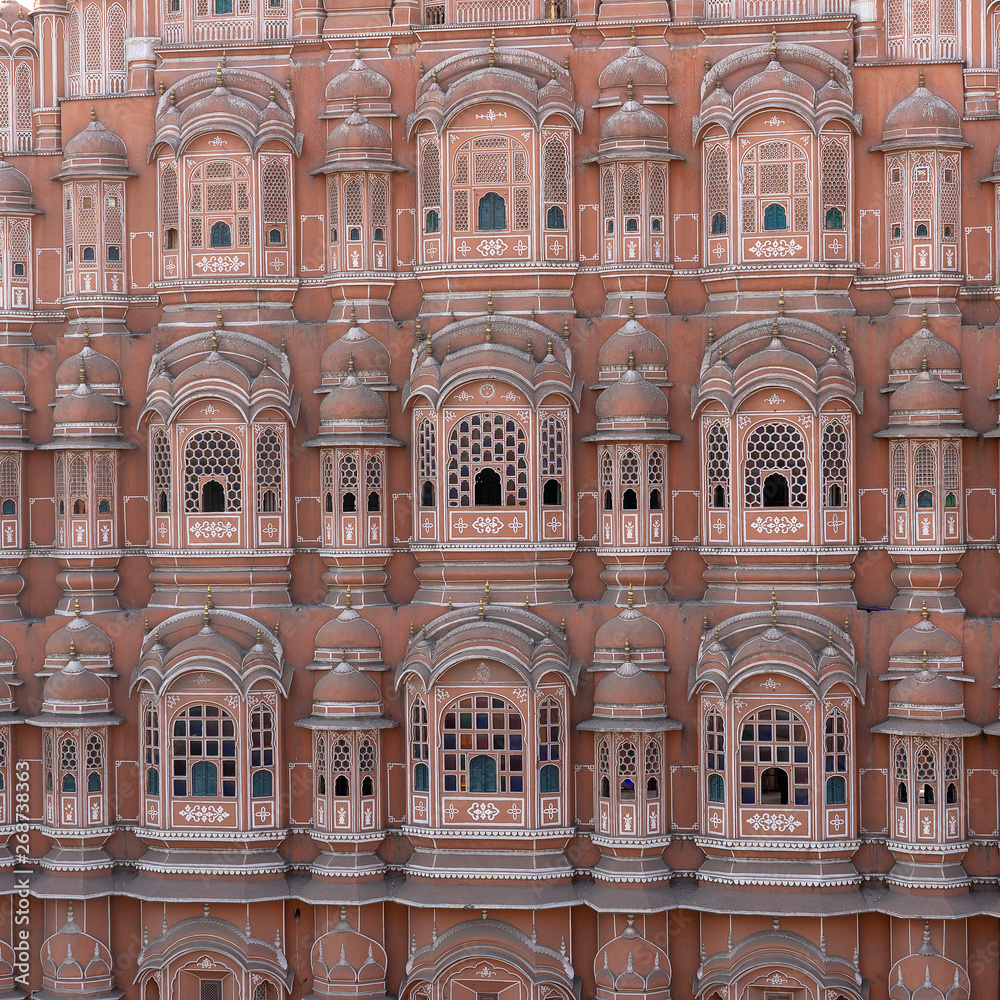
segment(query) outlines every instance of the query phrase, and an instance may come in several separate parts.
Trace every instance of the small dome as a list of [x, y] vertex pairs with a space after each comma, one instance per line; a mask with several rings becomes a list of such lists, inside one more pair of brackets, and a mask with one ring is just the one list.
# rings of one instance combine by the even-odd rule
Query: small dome
[[64, 167], [69, 166], [71, 161], [78, 158], [95, 158], [127, 161], [127, 152], [125, 144], [117, 135], [107, 129], [98, 121], [92, 120], [86, 128], [71, 139], [65, 144], [63, 163]]
[[360, 649], [380, 649], [381, 639], [378, 629], [352, 608], [345, 608], [338, 616], [322, 626], [317, 633], [315, 640], [316, 649], [342, 651]]
[[923, 371], [893, 392], [890, 402], [890, 413], [909, 413], [921, 411], [940, 412], [954, 412], [961, 413], [961, 401], [957, 390], [933, 376], [927, 371]]
[[378, 72], [372, 69], [360, 58], [356, 57], [348, 69], [335, 76], [326, 87], [325, 96], [327, 101], [350, 101], [356, 98], [360, 99], [375, 98], [389, 100], [391, 93], [391, 87], [388, 80]]
[[53, 418], [56, 425], [114, 425], [117, 429], [118, 415], [116, 406], [105, 396], [95, 392], [88, 384], [82, 383], [72, 392], [62, 397], [56, 404], [53, 410]]
[[110, 659], [112, 652], [112, 641], [104, 631], [86, 618], [78, 614], [66, 625], [54, 632], [46, 641], [44, 649], [46, 659], [69, 657], [75, 651], [75, 656], [81, 658], [102, 657]]
[[621, 651], [627, 642], [633, 651], [656, 650], [662, 653], [666, 644], [663, 632], [659, 625], [632, 606], [628, 606], [618, 615], [601, 625], [595, 636], [595, 650], [610, 650]]
[[56, 370], [56, 386], [72, 386], [79, 382], [80, 371], [82, 367], [88, 383], [93, 386], [120, 385], [121, 373], [117, 363], [86, 345], [80, 352], [64, 360]]
[[964, 698], [960, 686], [948, 678], [935, 671], [929, 670], [922, 670], [916, 674], [899, 681], [892, 690], [889, 697], [889, 715], [904, 709], [964, 709]]
[[5, 398], [0, 395], [0, 427], [7, 428], [23, 428], [23, 420], [24, 414], [17, 406]]
[[69, 705], [75, 706], [92, 705], [98, 708], [106, 705], [110, 694], [108, 686], [102, 678], [84, 668], [78, 660], [72, 659], [60, 670], [47, 679], [43, 688], [43, 710]]
[[25, 392], [26, 387], [24, 378], [18, 370], [4, 363], [0, 363], [0, 394], [7, 397], [14, 396], [23, 396]]
[[322, 424], [344, 422], [353, 424], [364, 423], [385, 422], [388, 418], [388, 407], [384, 399], [377, 393], [362, 383], [352, 374], [327, 394], [320, 407], [320, 420]]
[[667, 133], [667, 124], [661, 116], [643, 106], [631, 98], [615, 112], [607, 118], [601, 128], [601, 142], [616, 142], [641, 141], [652, 138], [659, 139], [665, 138]]
[[923, 141], [930, 140], [933, 145], [939, 144], [941, 139], [962, 139], [961, 118], [953, 106], [933, 93], [921, 84], [916, 90], [893, 108], [885, 118], [882, 139], [882, 143], [896, 143], [905, 142], [909, 145], [919, 145]]
[[929, 660], [937, 662], [944, 660], [961, 660], [963, 656], [963, 648], [961, 642], [948, 631], [935, 625], [926, 618], [915, 625], [904, 630], [893, 641], [889, 650], [889, 661], [921, 662], [925, 652]]
[[390, 362], [390, 353], [381, 342], [355, 323], [349, 329], [343, 336], [331, 344], [324, 353], [322, 360], [322, 370], [324, 377], [340, 377], [348, 370], [352, 357], [355, 371], [363, 376], [368, 375], [384, 375], [388, 373]]
[[663, 421], [667, 420], [668, 406], [666, 397], [660, 389], [650, 383], [634, 368], [626, 371], [619, 381], [603, 391], [596, 404], [596, 413], [599, 421], [606, 421], [618, 419], [641, 419]]
[[921, 327], [916, 333], [896, 347], [890, 355], [889, 364], [890, 370], [894, 372], [918, 372], [926, 359], [928, 369], [935, 370], [960, 371], [960, 355], [956, 349], [935, 335], [925, 327]]
[[650, 674], [645, 672], [628, 658], [615, 671], [606, 675], [596, 686], [594, 698], [594, 715], [613, 713], [618, 714], [622, 709], [641, 710], [655, 710], [662, 715], [665, 710], [663, 689], [657, 680]]
[[327, 159], [346, 159], [351, 160], [371, 155], [386, 159], [391, 156], [391, 140], [387, 131], [380, 126], [370, 121], [358, 111], [354, 112], [330, 133], [327, 146], [328, 152]]
[[0, 212], [18, 212], [33, 211], [34, 207], [32, 186], [28, 177], [5, 159], [0, 159]]
[[601, 369], [624, 369], [628, 367], [630, 353], [633, 358], [635, 367], [640, 370], [651, 369], [664, 370], [667, 364], [667, 351], [662, 341], [654, 334], [642, 326], [634, 317], [630, 317], [625, 324], [610, 337], [600, 348], [598, 356], [598, 364]]
[[349, 662], [343, 661], [332, 670], [325, 673], [317, 682], [314, 689], [313, 702], [318, 703], [353, 705], [377, 705], [381, 699], [379, 688], [372, 678], [358, 671]]
[[614, 60], [599, 74], [598, 85], [600, 89], [627, 87], [630, 78], [635, 87], [645, 87], [649, 86], [665, 88], [667, 84], [667, 73], [665, 67], [657, 60], [643, 53], [639, 47], [633, 44], [627, 49], [625, 53]]

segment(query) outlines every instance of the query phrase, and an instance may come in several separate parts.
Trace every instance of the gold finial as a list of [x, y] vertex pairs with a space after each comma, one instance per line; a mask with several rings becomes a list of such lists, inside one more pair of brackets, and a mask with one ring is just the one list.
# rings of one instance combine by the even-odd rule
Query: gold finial
[[165, 86], [164, 82], [161, 77], [158, 84], [158, 93], [161, 98], [165, 91]]
[[628, 587], [627, 596], [627, 607], [631, 609], [634, 607], [634, 593], [632, 584], [630, 583]]
[[285, 355], [287, 354], [287, 344], [286, 337], [284, 332], [282, 332], [279, 348], [282, 354]]
[[829, 351], [829, 356], [834, 359], [836, 355], [835, 345], [831, 340]]
[[778, 307], [778, 315], [780, 316], [784, 315], [784, 309], [785, 305], [784, 292], [782, 287], [779, 294]]
[[352, 100], [352, 111], [356, 113], [359, 109], [359, 103], [357, 95], [355, 94]]
[[418, 342], [422, 341], [423, 337], [422, 326], [422, 321], [419, 315], [416, 319], [415, 330], [415, 337]]
[[206, 589], [206, 605], [209, 609], [214, 608], [214, 605], [211, 587], [209, 584]]
[[85, 348], [90, 346], [89, 324], [85, 323], [83, 334], [83, 342]]
[[928, 313], [926, 305], [925, 305], [922, 312], [921, 323], [921, 328], [927, 328], [928, 324]]
[[208, 601], [206, 601], [204, 607], [203, 614], [203, 618], [206, 626], [210, 626], [210, 605]]
[[925, 621], [929, 620], [929, 614], [928, 612], [926, 599], [923, 599], [922, 603], [921, 614], [921, 619]]
[[564, 635], [568, 634], [567, 633], [565, 615], [563, 615], [561, 620], [560, 627], [560, 633]]
[[632, 102], [634, 99], [634, 88], [633, 81], [631, 75], [629, 75], [627, 80], [626, 91], [627, 102]]
[[351, 588], [349, 583], [346, 588], [345, 599], [345, 608], [349, 610], [352, 606]]
[[568, 72], [570, 68], [570, 56], [568, 51], [564, 59], [564, 67]]
[[636, 44], [636, 29], [634, 23], [630, 30], [630, 43], [633, 48]]
[[847, 344], [847, 334], [846, 323], [843, 323], [839, 336], [842, 343]]
[[635, 318], [634, 298], [631, 296], [629, 298], [628, 317], [631, 321]]
[[495, 30], [491, 29], [491, 36], [488, 50], [489, 58], [489, 66], [492, 67], [495, 63]]
[[526, 609], [530, 608], [530, 604], [529, 595], [525, 595], [524, 605], [525, 609]]
[[719, 641], [720, 633], [720, 626], [717, 625], [715, 628], [715, 641], [717, 642]]
[[409, 627], [409, 634], [411, 639], [414, 637], [415, 633], [414, 623], [410, 620]]
[[711, 69], [712, 65], [711, 60], [706, 56], [704, 63], [704, 69], [706, 73]]
[[478, 616], [480, 620], [485, 619], [485, 613], [484, 602], [482, 598], [480, 598], [479, 603], [478, 612]]
[[485, 331], [485, 340], [488, 344], [492, 339], [492, 325], [491, 318], [488, 317], [486, 322]]
[[924, 72], [922, 68], [919, 73], [918, 85], [921, 89], [925, 87], [925, 83]]
[[432, 341], [430, 335], [426, 339], [426, 354], [428, 358], [433, 358], [433, 346]]
[[83, 361], [81, 358], [79, 369], [79, 380], [80, 384], [87, 384], [87, 375], [85, 366]]
[[568, 341], [570, 337], [570, 326], [569, 319], [565, 318], [563, 326], [563, 333], [564, 341]]
[[97, 121], [96, 109], [92, 104], [91, 109], [91, 120], [92, 124]]
[[[772, 336], [779, 337], [780, 335], [777, 317], [774, 317], [772, 324]], [[721, 356], [721, 346], [720, 348], [720, 358]]]
[[534, 322], [536, 318], [536, 310], [534, 306], [533, 306], [530, 313], [530, 317], [532, 321], [533, 322]]
[[849, 52], [846, 47], [843, 52], [842, 59], [842, 63], [846, 66], [850, 66], [850, 61]]
[[708, 632], [710, 627], [708, 617], [706, 613], [703, 618], [703, 631]]
[[436, 67], [432, 69], [432, 80], [436, 85], [437, 81], [437, 71]]
[[223, 316], [221, 303], [219, 303], [217, 309], [217, 313], [215, 323], [216, 329], [221, 329], [223, 326]]
[[77, 660], [77, 653], [75, 643], [75, 639], [71, 637], [69, 648], [69, 660]]
[[494, 310], [493, 303], [493, 295], [492, 290], [489, 290], [487, 297], [487, 314], [492, 315]]
[[836, 73], [835, 68], [831, 65], [829, 72], [829, 79], [834, 82], [836, 78]]
[[171, 90], [169, 102], [171, 107], [176, 107], [177, 98], [176, 97], [176, 90]]
[[227, 66], [227, 54], [224, 50], [221, 57], [221, 65], [224, 70]]
[[449, 611], [453, 609], [453, 600], [451, 595], [449, 595], [448, 601], [448, 605]]
[[776, 59], [777, 53], [777, 40], [778, 34], [776, 26], [772, 27], [770, 50], [770, 57], [772, 61]]
[[426, 642], [426, 622], [421, 628], [421, 639]]
[[355, 48], [354, 50], [356, 59], [360, 59], [361, 55], [360, 42], [356, 38], [355, 43]]
[[269, 101], [272, 103], [276, 103], [276, 91], [275, 87], [272, 82], [269, 86]]
[[490, 604], [490, 584], [487, 580], [484, 587], [484, 597], [486, 604]]
[[921, 371], [926, 372], [929, 370], [929, 366], [928, 359], [925, 353], [922, 358], [921, 367]]
[[828, 629], [828, 643], [832, 648], [833, 642], [833, 630], [831, 624]]
[[546, 351], [546, 357], [553, 355], [552, 346], [553, 348], [553, 343], [551, 337], [547, 338]]
[[144, 615], [144, 635], [148, 635], [150, 631], [150, 624], [148, 618], [148, 616]]
[[626, 662], [631, 661], [631, 648], [630, 643], [628, 638], [626, 638], [624, 649], [624, 658]]
[[771, 615], [772, 625], [776, 624], [777, 608], [777, 601], [775, 589], [772, 589], [771, 596]]
[[82, 615], [80, 602], [78, 597], [74, 599], [74, 613], [77, 618], [81, 617]]
[[714, 341], [714, 328], [710, 326], [708, 330], [707, 341], [710, 346]]
[[217, 65], [216, 78], [217, 86], [222, 86], [223, 82], [223, 67], [221, 61]]
[[630, 348], [628, 357], [627, 368], [630, 372], [635, 370], [635, 361], [634, 350]]
[[928, 658], [928, 654], [926, 648], [922, 654], [922, 659], [925, 670], [927, 664]]
[[348, 376], [355, 376], [355, 365], [354, 360], [353, 353], [349, 353], [348, 372]]

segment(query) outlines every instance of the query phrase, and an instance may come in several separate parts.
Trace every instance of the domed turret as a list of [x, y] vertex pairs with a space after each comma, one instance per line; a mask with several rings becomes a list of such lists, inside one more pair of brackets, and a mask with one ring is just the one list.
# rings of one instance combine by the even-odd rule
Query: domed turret
[[662, 630], [658, 624], [635, 608], [631, 586], [628, 592], [627, 603], [620, 613], [600, 626], [595, 636], [594, 669], [614, 670], [624, 660], [623, 651], [628, 643], [631, 658], [642, 667], [665, 670], [664, 657], [665, 638]]
[[381, 697], [378, 686], [372, 678], [356, 670], [353, 665], [345, 661], [341, 661], [334, 670], [324, 673], [315, 684], [313, 699], [315, 711], [327, 715], [339, 714], [352, 715], [368, 715], [381, 713]]
[[634, 362], [617, 383], [604, 391], [599, 398], [596, 405], [596, 414], [600, 425], [620, 421], [641, 421], [665, 425], [667, 420], [668, 403], [665, 395], [661, 390], [647, 381], [634, 367]]
[[381, 637], [377, 628], [350, 606], [351, 598], [348, 590], [347, 605], [341, 613], [320, 628], [315, 639], [315, 669], [326, 669], [329, 665], [346, 660], [362, 669], [377, 670], [383, 667], [381, 656]]
[[386, 383], [391, 359], [389, 352], [383, 344], [357, 324], [355, 311], [352, 306], [351, 325], [345, 334], [328, 347], [323, 355], [322, 362], [323, 382], [327, 384], [343, 379], [350, 366], [352, 358], [355, 373], [360, 380], [366, 383]]
[[347, 378], [338, 386], [331, 390], [321, 404], [320, 411], [320, 420], [324, 430], [335, 431], [341, 426], [352, 430], [365, 427], [382, 431], [387, 431], [388, 407], [384, 399], [377, 393], [361, 383], [352, 371]]
[[632, 661], [629, 645], [626, 641], [624, 660], [615, 671], [605, 676], [596, 686], [594, 698], [594, 718], [616, 719], [661, 718], [666, 716], [664, 691], [658, 681], [650, 674], [643, 670]]
[[875, 149], [902, 148], [924, 148], [940, 146], [966, 145], [963, 140], [960, 115], [954, 107], [925, 87], [921, 77], [921, 83], [911, 94], [893, 108], [885, 118], [881, 145]]
[[921, 619], [917, 624], [902, 631], [892, 642], [888, 656], [889, 670], [894, 673], [906, 670], [923, 669], [928, 663], [936, 670], [947, 669], [958, 672], [963, 669], [963, 648], [961, 643], [954, 635], [930, 621], [927, 611], [924, 606]]
[[5, 159], [0, 159], [0, 214], [35, 214], [32, 186], [28, 177]]
[[889, 379], [890, 387], [895, 383], [906, 380], [922, 371], [924, 367], [936, 377], [949, 382], [962, 382], [960, 355], [956, 349], [933, 334], [927, 326], [927, 321], [925, 316], [921, 328], [895, 348], [890, 356], [889, 362], [890, 374]]
[[668, 355], [666, 348], [660, 338], [641, 325], [634, 317], [634, 310], [630, 308], [628, 321], [621, 327], [601, 346], [598, 355], [601, 382], [618, 379], [628, 367], [630, 358], [636, 370], [640, 371], [648, 381], [660, 385], [665, 384]]
[[86, 128], [68, 141], [65, 145], [61, 171], [55, 179], [67, 179], [81, 177], [127, 177], [135, 175], [129, 170], [125, 143], [114, 133], [106, 129], [94, 116]]
[[47, 679], [43, 687], [43, 697], [42, 714], [75, 716], [105, 713], [109, 711], [110, 689], [105, 681], [84, 667], [76, 657], [75, 649], [71, 649], [70, 658], [66, 665]]

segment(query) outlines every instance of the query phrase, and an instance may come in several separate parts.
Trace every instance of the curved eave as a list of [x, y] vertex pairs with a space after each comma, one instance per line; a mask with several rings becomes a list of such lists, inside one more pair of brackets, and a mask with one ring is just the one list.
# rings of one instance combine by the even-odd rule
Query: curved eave
[[309, 172], [309, 176], [326, 175], [342, 172], [397, 172], [410, 173], [409, 168], [390, 161], [384, 161], [373, 159], [359, 159], [339, 161], [331, 163], [326, 163], [322, 166]]
[[647, 441], [656, 443], [663, 442], [671, 442], [684, 440], [681, 436], [668, 430], [644, 429], [637, 429], [633, 430], [624, 429], [620, 430], [599, 430], [582, 438], [583, 443], [590, 443], [606, 441]]
[[105, 726], [117, 726], [123, 724], [126, 720], [120, 716], [108, 713], [79, 714], [43, 713], [37, 716], [23, 719], [29, 725], [40, 727], [73, 728], [81, 728]]
[[44, 451], [79, 450], [88, 450], [92, 449], [129, 451], [138, 449], [138, 443], [124, 441], [117, 437], [94, 436], [96, 437], [75, 437], [57, 438], [50, 442], [43, 443], [36, 446], [38, 450]]
[[[964, 426], [947, 427], [939, 424], [931, 425], [909, 425], [887, 428], [873, 433], [871, 437], [879, 439], [929, 438], [940, 439], [963, 438], [976, 438], [980, 436], [979, 432]], [[996, 436], [991, 432], [987, 432], [983, 437]]]
[[982, 727], [982, 732], [987, 735], [1000, 736], [1000, 721], [996, 721], [988, 724]]
[[951, 149], [956, 150], [966, 148], [972, 148], [972, 144], [960, 139], [932, 135], [922, 137], [906, 138], [886, 141], [872, 147], [870, 151], [893, 152], [911, 150], [940, 149]]
[[983, 728], [963, 719], [943, 720], [927, 720], [890, 718], [871, 727], [870, 732], [887, 735], [929, 737], [937, 736], [962, 738], [975, 736], [983, 732]]
[[5, 440], [0, 436], [0, 452], [7, 451], [27, 451], [36, 450], [38, 446], [30, 442], [16, 439], [10, 440]]
[[399, 727], [399, 722], [382, 716], [323, 716], [313, 715], [297, 721], [293, 725], [309, 730], [324, 731], [355, 731], [384, 730]]
[[604, 164], [629, 161], [658, 161], [665, 162], [674, 161], [687, 162], [687, 158], [681, 154], [665, 150], [640, 150], [604, 151], [583, 161], [584, 164]]
[[579, 723], [576, 727], [578, 731], [610, 733], [628, 733], [632, 732], [647, 733], [653, 733], [673, 731], [679, 731], [683, 729], [683, 723], [669, 717], [635, 719], [626, 717], [614, 718], [593, 717]]
[[81, 179], [126, 179], [140, 176], [127, 168], [115, 167], [93, 167], [81, 166], [79, 167], [69, 167], [65, 168], [49, 179], [59, 181]]
[[348, 432], [326, 435], [322, 434], [303, 443], [302, 447], [313, 448], [326, 448], [342, 446], [365, 445], [376, 447], [406, 447], [405, 443], [391, 437], [379, 434], [369, 434], [362, 432]]

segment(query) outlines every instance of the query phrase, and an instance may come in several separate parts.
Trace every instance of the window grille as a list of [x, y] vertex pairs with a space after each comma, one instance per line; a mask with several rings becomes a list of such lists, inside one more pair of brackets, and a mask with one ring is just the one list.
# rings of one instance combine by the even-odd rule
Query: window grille
[[485, 412], [470, 415], [461, 419], [452, 430], [449, 441], [448, 498], [450, 507], [470, 507], [473, 502], [475, 477], [480, 470], [491, 469], [499, 475], [502, 483], [501, 498], [504, 506], [527, 506], [528, 491], [527, 438], [521, 422], [508, 414]]
[[223, 1000], [223, 996], [222, 981], [218, 979], [202, 979], [199, 983], [199, 1000]]
[[103, 745], [100, 739], [97, 735], [91, 735], [88, 739], [86, 750], [86, 767], [88, 771], [102, 769], [104, 765]]
[[0, 464], [0, 500], [12, 499], [16, 501], [19, 497], [19, 469], [18, 460], [12, 456], [6, 456]]
[[914, 454], [914, 484], [916, 489], [933, 489], [935, 484], [934, 454], [927, 445], [919, 445]]
[[67, 738], [60, 743], [60, 770], [64, 772], [68, 771], [71, 772], [75, 771], [77, 767], [77, 750], [76, 743], [73, 739]]
[[[708, 222], [711, 232], [716, 233], [714, 222], [717, 215], [721, 214], [728, 221], [730, 191], [729, 168], [729, 154], [727, 148], [720, 143], [712, 147], [707, 157], [708, 211]], [[723, 233], [729, 230], [727, 225], [721, 229]]]
[[144, 746], [144, 761], [146, 765], [158, 767], [160, 763], [160, 739], [158, 719], [158, 711], [151, 707], [145, 711], [144, 724], [145, 737]]
[[445, 792], [500, 793], [524, 793], [524, 726], [520, 712], [503, 698], [487, 695], [478, 695], [460, 699], [449, 705], [443, 716], [443, 775]]
[[289, 215], [288, 206], [288, 176], [287, 161], [274, 158], [269, 160], [263, 165], [261, 177], [262, 186], [263, 220], [265, 225], [276, 224], [283, 225], [287, 224]]
[[344, 738], [340, 736], [331, 747], [332, 757], [331, 763], [333, 772], [345, 773], [350, 774], [352, 767], [352, 750], [348, 741]]
[[417, 698], [412, 705], [410, 715], [411, 759], [415, 761], [425, 761], [429, 759], [428, 720], [427, 711], [422, 699]]
[[424, 209], [438, 208], [441, 203], [440, 151], [436, 140], [428, 140], [421, 148], [421, 178], [423, 202]]
[[97, 3], [91, 3], [86, 7], [84, 19], [84, 61], [85, 71], [89, 74], [100, 74], [102, 70], [102, 43], [104, 32], [102, 13]]
[[614, 482], [614, 476], [613, 461], [610, 453], [606, 451], [602, 458], [601, 467], [601, 486], [613, 486]]
[[418, 475], [421, 480], [429, 479], [434, 480], [437, 474], [436, 463], [436, 432], [434, 424], [430, 419], [425, 418], [418, 424], [417, 435], [417, 453]]
[[709, 771], [725, 772], [725, 745], [724, 722], [722, 715], [713, 710], [709, 712], [706, 721], [706, 764]]
[[540, 437], [541, 477], [545, 479], [550, 478], [561, 478], [564, 473], [564, 458], [565, 434], [563, 422], [557, 416], [549, 414], [542, 419], [539, 431]]
[[235, 719], [224, 709], [214, 704], [188, 705], [174, 719], [171, 732], [172, 788], [174, 797], [201, 796], [235, 798], [237, 786], [237, 744]]
[[[171, 460], [169, 438], [165, 428], [157, 428], [153, 433], [151, 449], [153, 466], [153, 475], [154, 501], [156, 508], [159, 512], [166, 512], [170, 510], [171, 496]], [[165, 498], [165, 503], [161, 503], [161, 496]]]
[[30, 225], [25, 222], [13, 222], [9, 232], [10, 262], [13, 276], [17, 276], [14, 269], [18, 263], [24, 266], [23, 274], [27, 274], [29, 259], [29, 245]]
[[848, 167], [847, 150], [845, 144], [838, 140], [831, 139], [823, 145], [821, 155], [822, 211], [825, 219], [832, 208], [839, 212], [844, 225], [846, 225], [847, 213]]
[[619, 776], [635, 776], [638, 772], [637, 753], [634, 744], [629, 741], [625, 741], [619, 746], [617, 754], [617, 772]]
[[747, 439], [744, 484], [745, 505], [749, 507], [761, 507], [763, 502], [763, 480], [776, 469], [788, 474], [789, 506], [796, 507], [806, 506], [808, 474], [805, 455], [805, 443], [800, 432], [792, 424], [770, 423], [756, 427]]
[[647, 470], [647, 484], [651, 486], [662, 486], [664, 481], [664, 472], [663, 459], [660, 452], [654, 450], [648, 455]]
[[380, 490], [382, 487], [382, 463], [380, 458], [374, 454], [368, 457], [366, 464], [366, 490]]
[[545, 142], [542, 159], [543, 169], [543, 198], [546, 203], [564, 205], [568, 198], [568, 152], [565, 143], [558, 137], [552, 136]]
[[944, 779], [947, 781], [958, 781], [960, 775], [958, 750], [954, 744], [949, 744], [946, 749], [944, 761]]
[[639, 172], [636, 168], [627, 168], [622, 176], [621, 212], [623, 216], [632, 216], [639, 215], [641, 211], [641, 178]]
[[645, 750], [644, 771], [647, 776], [654, 776], [659, 775], [661, 766], [659, 745], [653, 738], [647, 742]]
[[514, 183], [526, 183], [529, 179], [527, 173], [527, 159], [526, 154], [522, 151], [515, 151], [513, 155], [513, 163], [514, 167], [513, 174]]
[[168, 164], [161, 173], [161, 195], [160, 199], [161, 223], [164, 229], [178, 227], [178, 183], [176, 170], [172, 164]]
[[69, 460], [69, 492], [72, 500], [81, 499], [86, 500], [88, 492], [88, 472], [85, 460], [78, 455]]
[[912, 218], [916, 221], [924, 221], [928, 223], [932, 221], [934, 207], [933, 202], [933, 183], [930, 170], [931, 158], [927, 156], [918, 156], [915, 162], [912, 171], [911, 201], [912, 205]]
[[[730, 469], [728, 428], [720, 422], [715, 422], [710, 428], [707, 441], [707, 465], [709, 492], [713, 506], [729, 507], [729, 491]], [[714, 497], [717, 492], [717, 487], [721, 487], [723, 491], [721, 495], [724, 502], [720, 505], [715, 503]]]
[[847, 773], [847, 724], [844, 715], [837, 710], [826, 717], [825, 726], [825, 752], [824, 767], [826, 775]]
[[465, 190], [456, 190], [453, 192], [454, 214], [454, 226], [455, 230], [465, 232], [469, 230], [469, 193]]
[[887, 161], [888, 216], [890, 239], [891, 244], [902, 242], [904, 236], [903, 229], [905, 214], [905, 187], [902, 158], [890, 157]]
[[909, 775], [908, 756], [905, 744], [899, 743], [896, 748], [894, 758], [894, 772], [896, 780], [907, 780]]
[[940, 164], [940, 220], [942, 227], [947, 226], [951, 228], [951, 238], [957, 240], [958, 211], [959, 203], [959, 162], [957, 156], [942, 156]]
[[621, 480], [621, 485], [626, 486], [638, 485], [640, 482], [640, 469], [639, 460], [634, 451], [629, 450], [625, 452], [621, 459], [621, 466], [620, 470]]
[[528, 229], [530, 226], [530, 191], [526, 188], [514, 188], [514, 229]]
[[613, 168], [604, 169], [602, 184], [603, 216], [606, 221], [606, 233], [610, 231], [607, 228], [607, 223], [615, 218], [615, 178]]
[[936, 761], [934, 752], [929, 746], [923, 746], [917, 752], [915, 766], [915, 778], [917, 782], [931, 782], [936, 780]]
[[239, 443], [229, 434], [220, 430], [204, 430], [196, 433], [188, 440], [185, 451], [185, 510], [188, 514], [201, 512], [201, 492], [203, 479], [213, 479], [219, 481], [225, 490], [227, 512], [239, 512], [242, 508], [242, 478]]
[[809, 804], [810, 790], [809, 746], [806, 727], [802, 719], [787, 709], [767, 707], [747, 716], [741, 724], [740, 747], [740, 801], [742, 805], [773, 804], [805, 806]]
[[96, 203], [97, 195], [97, 184], [88, 184], [77, 187], [79, 209], [77, 219], [77, 235], [79, 244], [93, 244], [97, 242], [98, 228], [98, 223]]
[[251, 788], [254, 797], [269, 797], [273, 792], [273, 784], [274, 780], [272, 770], [275, 765], [275, 728], [273, 715], [269, 708], [264, 705], [257, 705], [250, 714], [250, 765], [252, 772]]
[[561, 718], [562, 712], [559, 704], [554, 698], [546, 698], [539, 707], [538, 715], [539, 729], [537, 756], [540, 763], [554, 763], [561, 761], [561, 754], [560, 750], [562, 734]]
[[[822, 441], [823, 479], [823, 490], [824, 506], [840, 506], [846, 502], [848, 471], [848, 438], [843, 426], [838, 422], [831, 422], [824, 430]], [[841, 503], [835, 504], [831, 503], [831, 486], [839, 487]]]
[[257, 508], [259, 512], [281, 512], [283, 508], [282, 497], [282, 442], [279, 430], [273, 427], [265, 427], [257, 434], [256, 451]]
[[943, 486], [946, 491], [957, 491], [959, 487], [959, 471], [960, 465], [957, 447], [951, 445], [944, 445], [942, 459], [942, 476]]
[[375, 771], [376, 767], [376, 750], [370, 739], [364, 737], [360, 743], [358, 755], [358, 768], [361, 773], [370, 773]]
[[892, 458], [893, 460], [893, 489], [895, 493], [905, 493], [907, 485], [907, 476], [906, 445], [900, 445], [894, 449]]
[[110, 513], [114, 503], [115, 491], [115, 464], [113, 455], [101, 454], [96, 459], [94, 469], [95, 490], [99, 513]]
[[359, 483], [359, 477], [357, 459], [351, 455], [343, 455], [341, 458], [340, 469], [340, 489], [357, 490]]
[[314, 766], [315, 772], [318, 777], [322, 776], [324, 789], [325, 791], [326, 751], [326, 739], [324, 735], [318, 734], [316, 741], [315, 759]]
[[371, 226], [384, 229], [388, 226], [388, 204], [389, 196], [388, 185], [384, 178], [376, 176], [371, 179], [370, 184]]
[[55, 490], [57, 502], [61, 502], [65, 492], [65, 482], [64, 463], [63, 456], [59, 453], [55, 454], [54, 467]]
[[125, 39], [126, 35], [126, 14], [124, 8], [119, 4], [112, 4], [108, 9], [106, 31], [108, 69], [110, 76], [108, 82], [107, 91], [114, 92], [124, 92], [124, 81], [118, 78], [125, 73], [126, 67]]
[[6, 65], [0, 64], [0, 143], [5, 151], [10, 151], [11, 147], [9, 138], [11, 122], [10, 107], [10, 81]]
[[31, 64], [26, 61], [22, 61], [17, 64], [15, 74], [14, 97], [15, 119], [15, 135], [14, 148], [23, 151], [31, 149], [33, 136], [32, 129], [32, 109], [34, 101], [33, 76]]
[[453, 177], [454, 183], [461, 184], [469, 184], [469, 153], [460, 153], [456, 156]]
[[337, 242], [337, 229], [339, 225], [339, 193], [337, 177], [335, 175], [327, 177], [328, 217], [328, 223], [330, 235], [330, 243]]
[[648, 180], [648, 215], [655, 217], [663, 217], [665, 208], [665, 185], [663, 173], [659, 168], [654, 167], [650, 169]]

